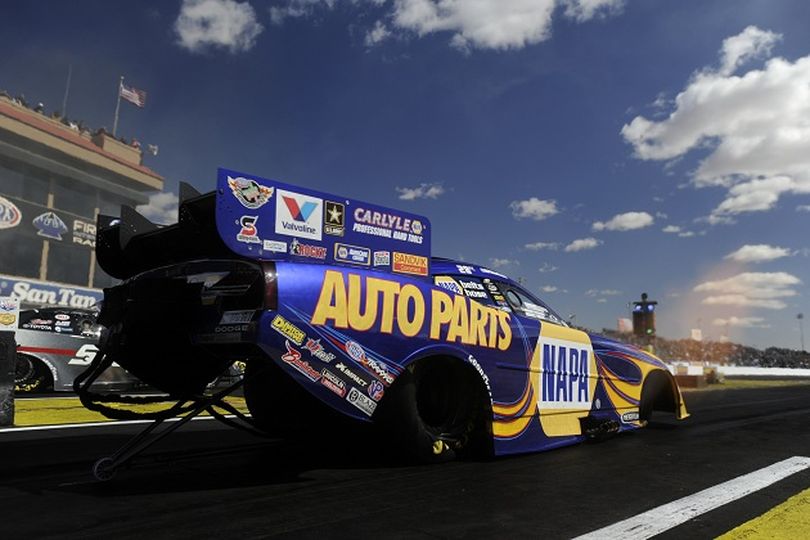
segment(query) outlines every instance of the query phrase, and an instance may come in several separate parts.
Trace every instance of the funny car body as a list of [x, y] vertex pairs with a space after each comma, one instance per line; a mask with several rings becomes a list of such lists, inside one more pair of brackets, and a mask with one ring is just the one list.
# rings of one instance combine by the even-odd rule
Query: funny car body
[[[98, 259], [104, 269], [123, 283], [106, 291], [100, 321], [110, 330], [103, 341], [104, 353], [146, 382], [180, 399], [199, 392], [234, 360], [246, 362], [245, 399], [257, 427], [282, 434], [295, 429], [316, 432], [319, 419], [336, 417], [375, 426], [398, 450], [421, 461], [440, 461], [476, 451], [501, 455], [550, 449], [605, 435], [644, 427], [654, 409], [668, 411], [680, 419], [688, 416], [678, 385], [659, 359], [636, 348], [570, 327], [548, 306], [507, 276], [478, 265], [431, 257], [431, 224], [425, 217], [220, 168], [216, 192], [203, 195], [183, 186], [178, 224], [160, 228], [126, 207], [120, 219], [99, 218]], [[151, 344], [161, 343], [159, 355]]]

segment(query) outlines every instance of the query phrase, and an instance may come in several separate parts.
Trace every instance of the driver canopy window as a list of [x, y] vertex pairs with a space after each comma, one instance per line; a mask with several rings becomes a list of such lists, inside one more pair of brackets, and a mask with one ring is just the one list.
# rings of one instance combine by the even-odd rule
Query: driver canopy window
[[505, 290], [505, 297], [515, 312], [527, 317], [560, 325], [568, 326], [560, 317], [544, 304], [540, 301], [532, 297], [526, 292], [509, 285], [501, 283], [501, 287]]

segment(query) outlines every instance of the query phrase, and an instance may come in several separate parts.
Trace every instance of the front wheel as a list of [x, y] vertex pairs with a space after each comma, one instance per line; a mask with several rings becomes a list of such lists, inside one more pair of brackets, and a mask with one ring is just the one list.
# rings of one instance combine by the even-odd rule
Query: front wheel
[[16, 359], [15, 376], [15, 392], [20, 393], [33, 393], [51, 390], [53, 386], [53, 382], [50, 374], [47, 368], [43, 363], [36, 359], [26, 355], [18, 354]]
[[387, 392], [374, 418], [392, 448], [409, 459], [423, 463], [437, 463], [480, 452], [486, 447], [487, 438], [486, 421], [486, 403], [481, 386], [472, 373], [462, 365], [443, 359], [432, 359], [418, 363], [402, 373]]

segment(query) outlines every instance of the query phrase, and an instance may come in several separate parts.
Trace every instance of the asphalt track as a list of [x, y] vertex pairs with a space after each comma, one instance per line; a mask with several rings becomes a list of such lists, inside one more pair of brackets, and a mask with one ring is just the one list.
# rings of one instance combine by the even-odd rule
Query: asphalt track
[[[794, 456], [810, 456], [810, 386], [687, 393], [686, 400], [693, 417], [685, 422], [657, 420], [652, 427], [606, 440], [543, 453], [478, 462], [462, 462], [433, 466], [402, 466], [354, 445], [342, 451], [344, 440], [321, 446], [260, 439], [206, 420], [190, 424], [149, 451], [109, 483], [97, 483], [89, 474], [90, 463], [124, 443], [140, 426], [110, 426], [39, 432], [0, 433], [0, 538], [269, 538], [569, 538], [590, 532]], [[806, 469], [661, 534], [661, 538], [713, 538], [761, 514], [810, 486], [810, 469]]]

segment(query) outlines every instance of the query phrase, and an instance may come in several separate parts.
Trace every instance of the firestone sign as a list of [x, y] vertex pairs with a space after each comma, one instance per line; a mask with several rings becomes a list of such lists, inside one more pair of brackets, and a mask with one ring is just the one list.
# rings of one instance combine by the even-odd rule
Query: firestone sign
[[0, 274], [0, 297], [6, 296], [16, 299], [23, 306], [28, 307], [51, 306], [72, 309], [86, 309], [94, 307], [103, 297], [103, 291], [96, 289], [78, 287], [51, 283], [37, 280], [23, 279], [16, 277]]

